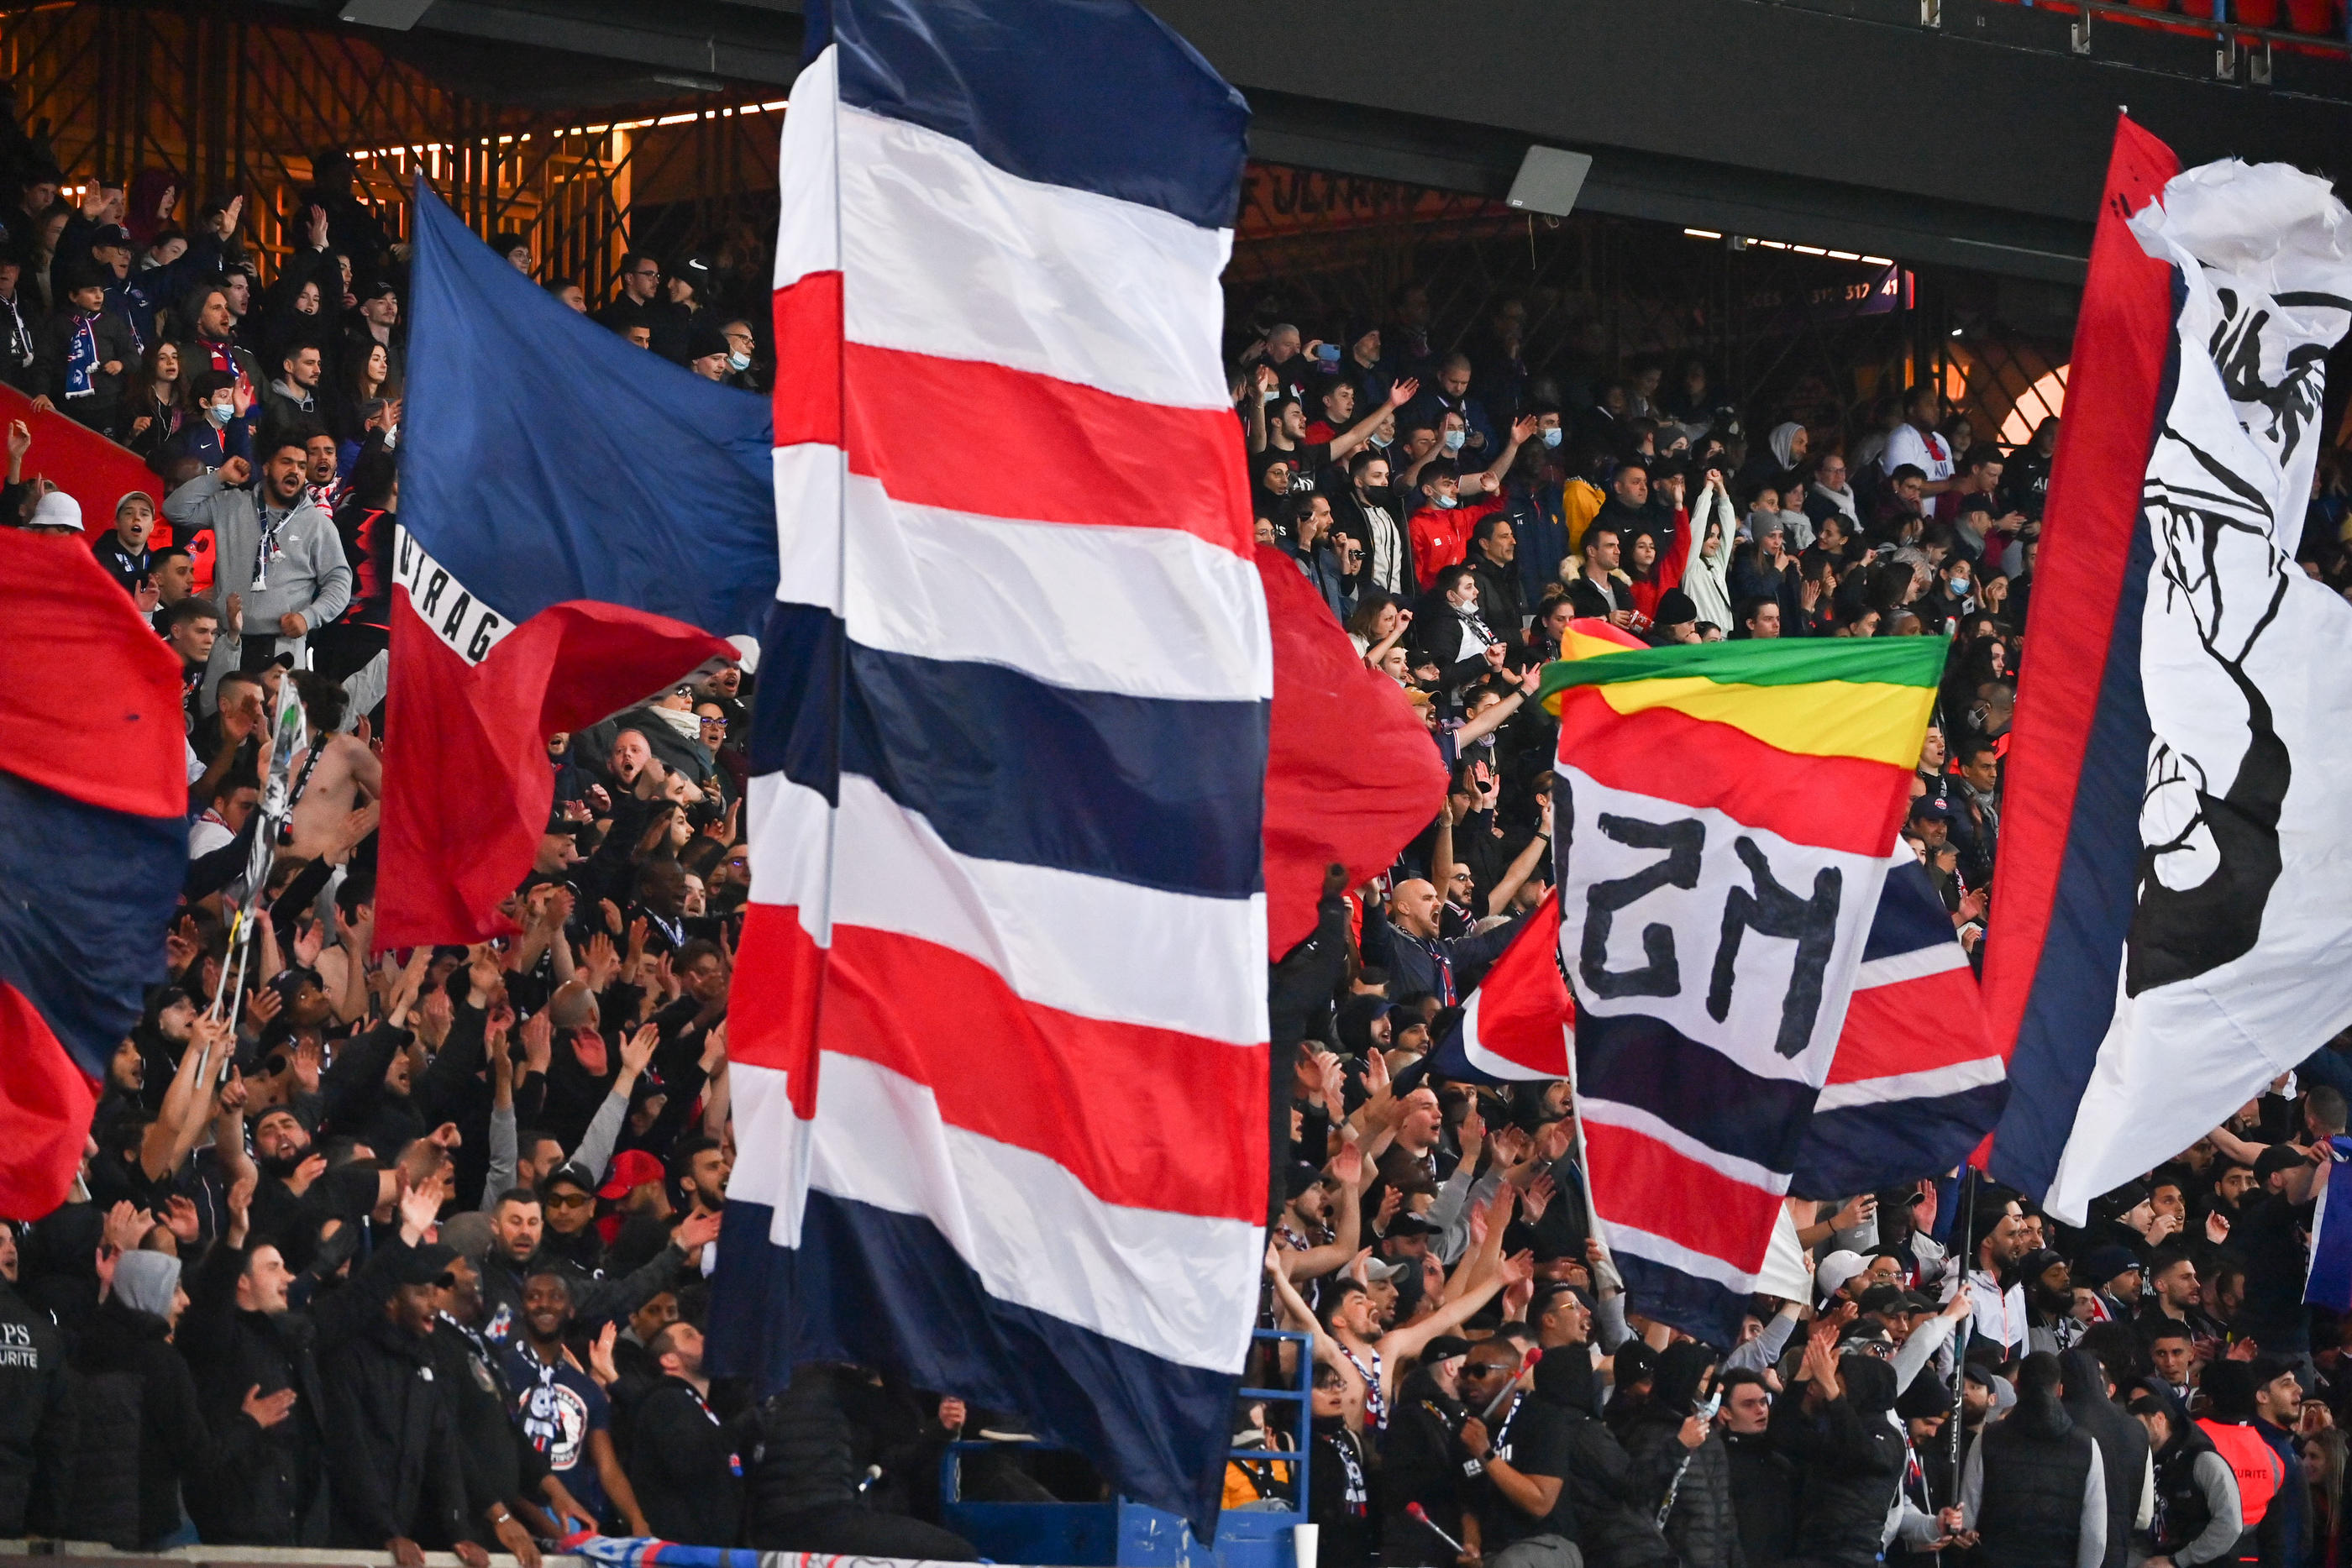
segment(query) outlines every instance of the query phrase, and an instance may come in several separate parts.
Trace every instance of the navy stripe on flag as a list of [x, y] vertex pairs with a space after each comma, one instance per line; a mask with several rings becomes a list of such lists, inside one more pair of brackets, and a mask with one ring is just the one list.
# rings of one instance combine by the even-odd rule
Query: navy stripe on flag
[[1643, 1314], [1688, 1333], [1719, 1350], [1727, 1351], [1737, 1344], [1743, 1319], [1750, 1308], [1751, 1295], [1734, 1291], [1717, 1282], [1618, 1249], [1611, 1255], [1632, 1300], [1641, 1303]]
[[164, 977], [162, 935], [174, 913], [186, 863], [186, 822], [179, 818], [151, 818], [90, 806], [0, 770], [0, 977], [24, 994], [85, 1073], [103, 1080], [112, 1051], [142, 1016], [145, 987]]
[[764, 1389], [785, 1385], [795, 1364], [830, 1359], [897, 1367], [918, 1386], [951, 1390], [975, 1406], [1019, 1411], [1036, 1435], [1101, 1458], [1136, 1500], [1184, 1516], [1218, 1492], [1238, 1375], [1176, 1364], [1054, 1316], [995, 1298], [929, 1219], [810, 1190], [798, 1249], [780, 1248], [770, 1239], [774, 1211], [768, 1206], [729, 1199], [719, 1248], [726, 1287], [712, 1293], [710, 1330], [714, 1366], [724, 1375], [749, 1376]]
[[1950, 1169], [1967, 1158], [1998, 1118], [2011, 1092], [2006, 1082], [1979, 1085], [1953, 1093], [1816, 1111], [1791, 1185], [1792, 1192], [1813, 1195], [1846, 1195], [1874, 1190]]
[[1690, 1040], [1663, 1020], [1645, 1015], [1611, 1015], [1582, 1011], [1576, 1021], [1576, 1048], [1578, 1097], [1614, 1102], [1640, 1108], [1709, 1148], [1781, 1173], [1791, 1169], [1817, 1091], [1799, 1082], [1753, 1075], [1717, 1049]]
[[[2047, 1191], [2067, 1144], [2102, 1042], [2113, 1020], [2126, 939], [2136, 903], [2141, 841], [2139, 816], [2152, 730], [2141, 682], [2142, 619], [2156, 550], [2144, 509], [2134, 525], [2097, 705], [2083, 759], [2048, 925], [2008, 1067], [2013, 1092], [2002, 1118], [1990, 1168], [1996, 1179], [2034, 1195]], [[2146, 440], [2149, 449], [2177, 387], [2179, 371], [2178, 321], [2185, 290], [2177, 275], [2173, 281], [2172, 337]]]
[[1022, 179], [1086, 191], [1161, 210], [1207, 229], [1231, 226], [1238, 208], [1242, 162], [1236, 155], [1250, 118], [1247, 103], [1181, 37], [1129, 0], [812, 0], [804, 8], [806, 56], [836, 44], [841, 102], [928, 128], [971, 146], [987, 162]]
[[[840, 772], [869, 778], [900, 806], [923, 816], [952, 850], [977, 858], [1060, 869], [1172, 892], [1243, 898], [1262, 888], [1262, 814], [1269, 704], [1146, 698], [1048, 685], [1006, 666], [881, 652], [845, 640], [839, 620], [804, 607], [779, 606], [767, 624], [784, 645], [763, 644], [762, 706], [752, 748], [752, 765], [835, 798]], [[844, 680], [837, 737], [828, 736], [828, 704], [806, 701], [797, 683], [834, 677]]]
[[1954, 931], [1950, 916], [1924, 865], [1909, 856], [1889, 867], [1864, 944], [1864, 962], [1955, 943]]

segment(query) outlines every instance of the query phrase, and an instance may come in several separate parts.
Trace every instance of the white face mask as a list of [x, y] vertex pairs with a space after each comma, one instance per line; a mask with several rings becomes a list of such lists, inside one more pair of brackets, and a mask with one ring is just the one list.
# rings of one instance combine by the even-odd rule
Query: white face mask
[[738, 352], [730, 352], [728, 357], [729, 365], [731, 370], [739, 372], [749, 369], [751, 363], [751, 357], [748, 354]]

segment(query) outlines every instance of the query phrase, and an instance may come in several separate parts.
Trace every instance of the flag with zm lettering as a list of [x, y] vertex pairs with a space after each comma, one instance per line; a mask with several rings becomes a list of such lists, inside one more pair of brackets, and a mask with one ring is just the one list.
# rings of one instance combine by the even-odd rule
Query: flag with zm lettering
[[1542, 699], [1560, 722], [1554, 803], [1561, 960], [1576, 1008], [1573, 1080], [1596, 1218], [1639, 1312], [1727, 1348], [1756, 1283], [1842, 1031], [1947, 651], [1939, 638], [1747, 641], [1622, 653], [1555, 664], [1545, 672]]

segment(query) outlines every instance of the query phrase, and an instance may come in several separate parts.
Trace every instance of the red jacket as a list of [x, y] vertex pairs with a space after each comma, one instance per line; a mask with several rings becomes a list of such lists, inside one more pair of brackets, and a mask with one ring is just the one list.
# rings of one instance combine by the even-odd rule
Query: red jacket
[[1674, 542], [1654, 563], [1652, 577], [1647, 581], [1629, 577], [1628, 586], [1642, 625], [1656, 623], [1658, 602], [1665, 593], [1677, 588], [1685, 574], [1690, 548], [1691, 528], [1687, 512], [1677, 511]]
[[1428, 505], [1412, 514], [1408, 528], [1416, 580], [1425, 587], [1433, 586], [1435, 574], [1448, 566], [1461, 563], [1465, 558], [1470, 537], [1477, 522], [1503, 507], [1505, 498], [1498, 494], [1475, 503], [1465, 504], [1450, 510]]

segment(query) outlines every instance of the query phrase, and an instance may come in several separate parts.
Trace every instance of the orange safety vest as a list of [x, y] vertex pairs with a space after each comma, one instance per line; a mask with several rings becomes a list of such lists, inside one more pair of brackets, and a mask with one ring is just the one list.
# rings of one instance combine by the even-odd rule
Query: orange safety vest
[[2286, 1480], [2284, 1463], [2277, 1453], [2251, 1425], [2224, 1424], [2207, 1418], [2196, 1422], [2231, 1467], [2238, 1485], [2244, 1529], [2251, 1530], [2263, 1521], [2268, 1504]]

